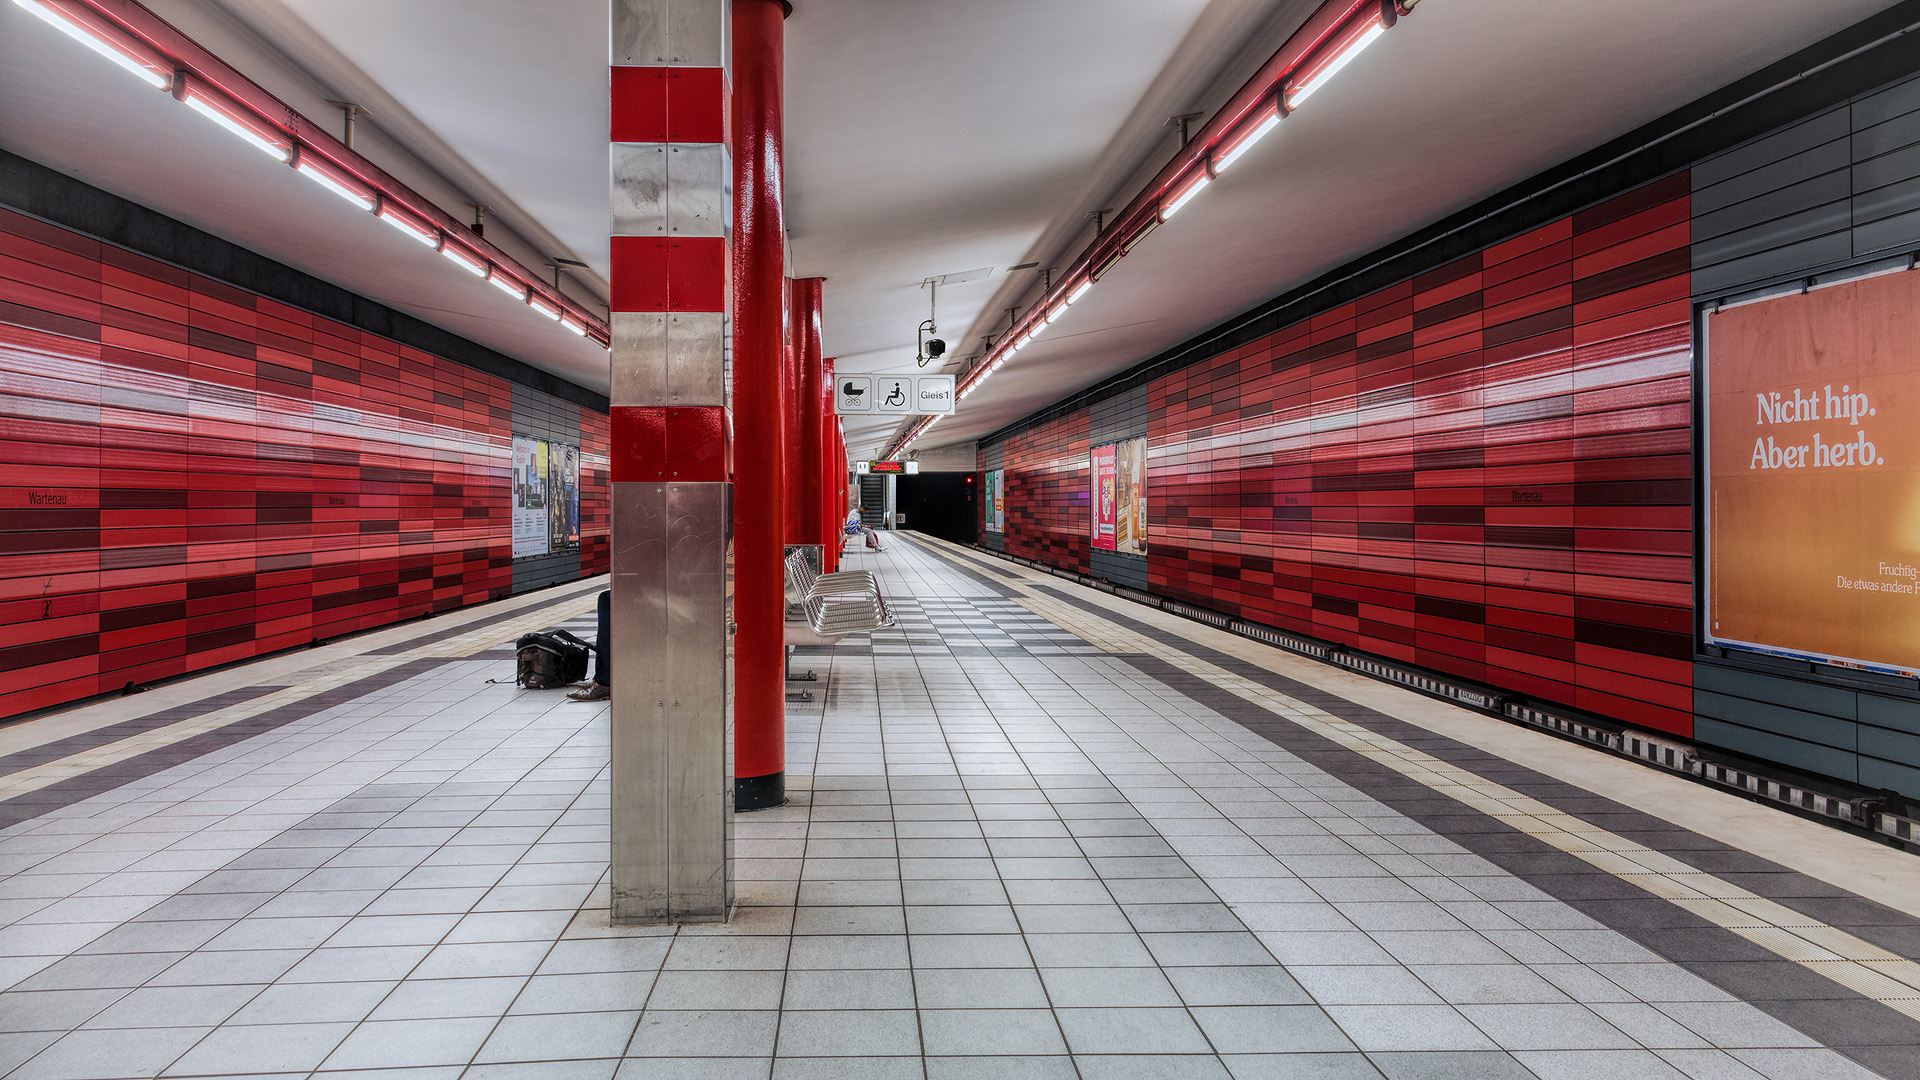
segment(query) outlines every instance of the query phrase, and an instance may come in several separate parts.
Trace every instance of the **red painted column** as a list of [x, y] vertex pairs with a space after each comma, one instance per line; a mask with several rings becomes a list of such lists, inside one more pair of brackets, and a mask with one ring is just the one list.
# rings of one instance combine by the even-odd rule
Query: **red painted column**
[[742, 811], [784, 804], [784, 527], [786, 508], [784, 485], [787, 409], [783, 393], [784, 315], [784, 229], [782, 203], [783, 75], [783, 5], [777, 0], [733, 0], [731, 9], [733, 98], [733, 212], [734, 456], [736, 587], [735, 694], [735, 806]]
[[838, 497], [837, 504], [837, 515], [841, 521], [845, 521], [854, 505], [852, 493], [849, 486], [850, 465], [844, 435], [844, 428], [836, 425], [835, 449]]
[[818, 509], [821, 542], [825, 545], [826, 563], [829, 570], [837, 570], [843, 538], [841, 529], [843, 518], [838, 511], [838, 489], [843, 485], [838, 479], [838, 419], [834, 412], [834, 358], [822, 358], [820, 365], [820, 392], [818, 410], [815, 418], [817, 430], [814, 463], [819, 472]]
[[789, 304], [795, 391], [789, 416], [793, 419], [796, 433], [789, 444], [789, 466], [788, 543], [812, 545], [822, 543], [822, 489], [825, 478], [821, 448], [824, 431], [821, 423], [822, 391], [821, 323], [824, 278], [792, 279]]

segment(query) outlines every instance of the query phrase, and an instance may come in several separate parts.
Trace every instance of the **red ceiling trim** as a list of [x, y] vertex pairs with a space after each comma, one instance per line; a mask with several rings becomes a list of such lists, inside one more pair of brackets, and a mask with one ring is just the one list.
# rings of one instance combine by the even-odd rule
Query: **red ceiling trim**
[[492, 244], [468, 226], [355, 151], [135, 0], [54, 0], [57, 5], [95, 13], [176, 65], [192, 79], [214, 88], [288, 134], [304, 154], [316, 156], [370, 188], [383, 204], [397, 205], [441, 231], [467, 249], [528, 283], [533, 296], [579, 323], [590, 337], [605, 345], [611, 340], [606, 321], [556, 290], [540, 284], [540, 275]]
[[[1013, 344], [1037, 334], [1060, 310], [1165, 219], [1163, 208], [1173, 199], [1211, 178], [1216, 157], [1242, 134], [1242, 126], [1260, 123], [1262, 111], [1275, 107], [1285, 116], [1284, 99], [1290, 87], [1313, 76], [1372, 24], [1389, 29], [1414, 5], [1408, 0], [1327, 0], [1207, 122], [1055, 280], [1055, 286], [1028, 308], [1028, 312], [975, 367], [961, 376], [958, 388], [964, 395], [1011, 354]], [[890, 444], [881, 457], [895, 456], [927, 430], [937, 417], [917, 420]]]

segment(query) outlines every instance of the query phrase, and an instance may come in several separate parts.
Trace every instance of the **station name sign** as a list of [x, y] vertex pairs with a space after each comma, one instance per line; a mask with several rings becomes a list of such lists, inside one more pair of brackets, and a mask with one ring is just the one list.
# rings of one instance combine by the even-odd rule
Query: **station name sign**
[[919, 472], [917, 461], [881, 460], [855, 462], [856, 473], [862, 475], [872, 474], [913, 475]]
[[900, 415], [952, 415], [956, 400], [955, 375], [888, 375], [869, 373], [836, 373], [835, 378], [835, 414], [845, 416]]

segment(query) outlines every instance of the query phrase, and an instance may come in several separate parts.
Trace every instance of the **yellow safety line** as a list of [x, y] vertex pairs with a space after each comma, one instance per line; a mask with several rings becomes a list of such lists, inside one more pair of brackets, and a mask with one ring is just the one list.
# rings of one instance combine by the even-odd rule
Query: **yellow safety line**
[[0, 777], [0, 800], [35, 791], [55, 783], [253, 717], [415, 660], [431, 657], [465, 657], [594, 609], [598, 595], [536, 608], [516, 618], [487, 625], [461, 635], [422, 645], [401, 653], [329, 666], [323, 674], [238, 704], [121, 739]]
[[1153, 654], [1275, 714], [1641, 888], [1789, 960], [1915, 1019], [1920, 1019], [1920, 964], [1789, 908], [1457, 766], [1164, 645], [1083, 609], [1031, 594], [1018, 602], [1108, 652]]

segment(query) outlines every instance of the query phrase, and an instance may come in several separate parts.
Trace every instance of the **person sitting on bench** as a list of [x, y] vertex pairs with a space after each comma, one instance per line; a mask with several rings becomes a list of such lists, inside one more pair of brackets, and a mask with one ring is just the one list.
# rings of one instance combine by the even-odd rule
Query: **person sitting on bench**
[[603, 590], [597, 598], [597, 626], [594, 647], [593, 671], [589, 683], [567, 695], [569, 700], [587, 702], [610, 700], [610, 663], [608, 652], [610, 637], [610, 590]]

